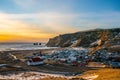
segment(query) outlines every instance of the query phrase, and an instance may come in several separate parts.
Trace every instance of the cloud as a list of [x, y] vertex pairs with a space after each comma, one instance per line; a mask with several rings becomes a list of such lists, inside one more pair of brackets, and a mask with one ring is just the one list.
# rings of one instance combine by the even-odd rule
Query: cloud
[[[106, 26], [107, 27], [115, 25], [116, 26], [120, 26], [119, 20], [120, 22], [120, 15], [119, 17], [120, 12], [104, 12], [97, 14], [99, 13], [69, 13], [53, 12], [39, 12], [37, 13], [33, 13], [17, 14], [5, 14], [7, 15], [7, 19], [14, 20], [18, 20], [35, 26], [40, 28], [44, 30], [46, 30], [46, 32], [55, 32], [59, 33], [61, 32], [63, 33], [67, 31], [69, 32], [73, 31], [72, 32], [77, 30], [78, 29], [85, 29], [86, 27], [95, 28], [100, 27], [102, 28]], [[48, 30], [45, 28], [49, 28], [49, 30]], [[69, 29], [69, 30], [66, 29], [70, 28]], [[5, 17], [4, 18], [5, 20]]]
[[71, 7], [67, 4], [63, 3], [63, 1], [59, 0], [12, 0], [15, 5], [25, 12], [28, 12], [26, 11], [31, 12], [36, 12], [49, 11], [53, 11], [57, 12], [55, 11], [60, 12], [64, 12], [62, 11], [67, 12], [71, 10]]
[[[23, 22], [24, 21], [26, 23], [38, 28], [39, 29], [41, 29], [47, 32], [63, 33], [67, 31], [68, 32], [73, 32], [77, 30], [78, 29], [76, 29], [70, 25], [69, 24], [75, 16], [76, 15], [68, 14], [64, 14], [58, 13], [51, 12], [47, 13], [39, 13], [25, 14], [6, 14], [2, 13], [4, 14], [1, 13], [0, 15], [6, 15], [8, 16], [3, 18], [5, 19], [2, 19], [2, 20], [6, 19], [4, 20], [8, 19], [6, 20], [15, 20], [13, 21], [17, 20], [18, 22], [18, 20]], [[50, 30], [47, 30], [48, 29]]]
[[[24, 41], [24, 40], [27, 41], [25, 40], [31, 41], [29, 40], [34, 41], [36, 40], [37, 42], [37, 40], [42, 41], [42, 40], [47, 41], [48, 39], [49, 38], [55, 36], [55, 34], [53, 33], [48, 33], [45, 31], [33, 25], [29, 24], [26, 23], [21, 21], [9, 19], [9, 15], [5, 14], [1, 15], [3, 14], [0, 14], [1, 19], [0, 20], [0, 35], [2, 39], [0, 39], [0, 41], [6, 41], [8, 38], [8, 41], [12, 41], [13, 39], [15, 41], [19, 39], [19, 40]], [[2, 36], [3, 35], [5, 36]]]
[[111, 28], [118, 27], [116, 28], [120, 27], [120, 22], [119, 24], [120, 18], [120, 14], [119, 16], [120, 12], [107, 12], [97, 13], [93, 12], [91, 13], [79, 14], [81, 15], [77, 17], [79, 18], [74, 20], [76, 22], [74, 24], [80, 28], [80, 29], [84, 30], [88, 29], [101, 28]]
[[26, 7], [26, 9], [32, 6], [35, 6], [37, 4], [37, 0], [13, 0], [14, 3], [17, 3], [15, 4], [25, 9]]
[[[81, 30], [85, 30], [97, 28], [107, 28], [116, 27], [120, 27], [120, 22], [119, 24], [120, 19], [120, 15], [119, 17], [120, 12], [110, 12], [108, 15], [108, 12], [100, 13], [99, 14], [95, 13], [69, 13], [51, 12], [40, 12], [36, 13], [32, 13], [16, 14], [4, 13], [0, 13], [0, 33], [1, 35], [6, 34], [10, 34], [20, 36], [25, 38], [25, 37], [30, 40], [40, 40], [40, 39], [44, 40], [56, 36], [60, 34], [69, 33], [75, 32]], [[16, 33], [18, 34], [15, 34]]]
[[[55, 15], [50, 14], [52, 15], [44, 14], [35, 14], [37, 13], [33, 14], [12, 14], [0, 13], [0, 35], [4, 35], [9, 38], [10, 41], [15, 40], [20, 39], [20, 36], [22, 41], [22, 39], [26, 40], [30, 40], [33, 41], [37, 40], [41, 41], [39, 40], [43, 40], [47, 41], [50, 38], [56, 36], [61, 33], [61, 34], [63, 33], [70, 32], [74, 32], [76, 29], [67, 25], [62, 24], [62, 22], [61, 22], [64, 17], [65, 19], [65, 16], [63, 15], [53, 14]], [[33, 22], [25, 21], [25, 19], [31, 19]], [[14, 35], [14, 37], [18, 36], [17, 39], [13, 38]], [[6, 39], [4, 36], [2, 39], [6, 40]], [[39, 21], [36, 23], [33, 21]], [[64, 20], [67, 20], [67, 16], [66, 19]], [[69, 15], [68, 18], [69, 20]]]

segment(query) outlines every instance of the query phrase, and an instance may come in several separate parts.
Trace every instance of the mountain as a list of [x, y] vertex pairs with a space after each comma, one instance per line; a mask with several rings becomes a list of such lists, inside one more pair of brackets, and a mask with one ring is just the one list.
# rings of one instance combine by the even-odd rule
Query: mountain
[[50, 39], [49, 40], [47, 44], [47, 46], [52, 47], [80, 47], [78, 46], [83, 47], [92, 47], [101, 46], [105, 47], [110, 46], [108, 47], [116, 45], [120, 45], [120, 28], [114, 28], [112, 29], [97, 29], [86, 31], [82, 31], [74, 33], [60, 35]]

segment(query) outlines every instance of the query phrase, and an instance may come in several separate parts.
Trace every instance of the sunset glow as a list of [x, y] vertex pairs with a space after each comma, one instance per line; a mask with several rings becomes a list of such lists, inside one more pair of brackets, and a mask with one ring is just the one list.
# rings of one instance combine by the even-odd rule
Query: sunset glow
[[[118, 1], [120, 0], [115, 0], [113, 3], [113, 0], [108, 1], [100, 0], [95, 0], [95, 3], [90, 2], [90, 0], [87, 1], [87, 2], [84, 0], [65, 0], [67, 1], [59, 0], [52, 1], [48, 0], [4, 0], [0, 0], [0, 42], [32, 42], [36, 41], [41, 42], [47, 42], [49, 39], [50, 38], [54, 37], [60, 34], [71, 33], [84, 30], [99, 28], [108, 28], [119, 27], [120, 25], [120, 15], [119, 17], [120, 11], [119, 4], [115, 4], [120, 2]], [[93, 12], [97, 10], [99, 10], [97, 12]], [[93, 6], [96, 5], [97, 7]], [[99, 6], [104, 5], [101, 7]]]

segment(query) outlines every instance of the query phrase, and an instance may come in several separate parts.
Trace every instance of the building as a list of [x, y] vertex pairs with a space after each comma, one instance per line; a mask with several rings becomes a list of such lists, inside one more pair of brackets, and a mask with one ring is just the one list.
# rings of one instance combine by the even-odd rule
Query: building
[[38, 56], [39, 57], [33, 57], [28, 60], [27, 61], [27, 65], [40, 65], [44, 63], [42, 58]]

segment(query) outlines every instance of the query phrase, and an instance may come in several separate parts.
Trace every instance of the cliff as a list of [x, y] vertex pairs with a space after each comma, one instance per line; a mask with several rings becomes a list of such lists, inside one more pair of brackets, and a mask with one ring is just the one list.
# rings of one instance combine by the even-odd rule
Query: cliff
[[50, 39], [49, 40], [47, 44], [47, 46], [52, 47], [79, 47], [77, 46], [84, 47], [90, 47], [103, 46], [103, 44], [105, 48], [105, 46], [108, 47], [106, 46], [120, 45], [120, 28], [115, 28], [113, 29], [98, 29], [86, 31], [82, 31], [74, 33], [68, 34], [66, 34], [60, 35]]

